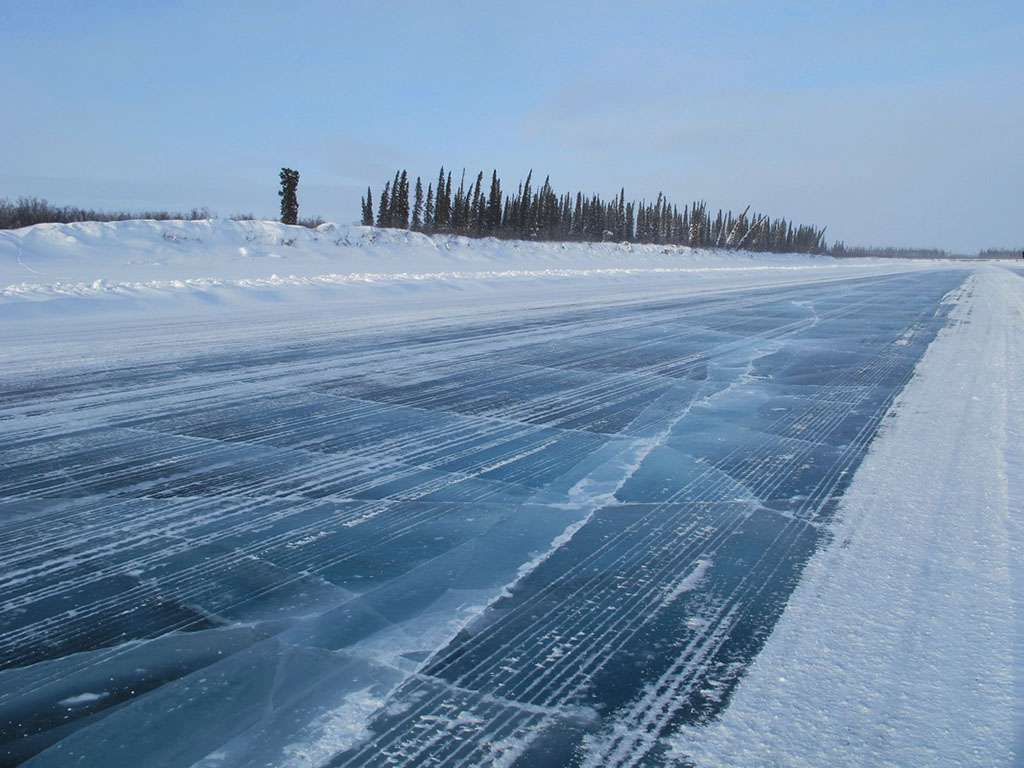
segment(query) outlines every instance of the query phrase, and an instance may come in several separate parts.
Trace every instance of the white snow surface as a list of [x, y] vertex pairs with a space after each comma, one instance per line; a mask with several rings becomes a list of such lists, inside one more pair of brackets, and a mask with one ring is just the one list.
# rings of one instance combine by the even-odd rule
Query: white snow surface
[[48, 224], [0, 232], [0, 295], [9, 314], [12, 300], [36, 302], [70, 298], [108, 299], [105, 309], [130, 307], [126, 299], [148, 299], [146, 310], [152, 312], [154, 299], [182, 298], [182, 294], [200, 294], [207, 303], [236, 303], [246, 299], [275, 300], [292, 288], [338, 289], [345, 286], [454, 283], [470, 280], [497, 280], [710, 271], [786, 266], [802, 269], [834, 261], [830, 259], [743, 253], [711, 253], [666, 246], [617, 244], [541, 243], [426, 235], [407, 231], [324, 224], [315, 230], [273, 222], [206, 220], [183, 222], [134, 221], [105, 223]]
[[957, 297], [951, 323], [929, 348], [845, 495], [832, 543], [811, 560], [783, 616], [719, 721], [685, 730], [675, 741], [676, 756], [702, 766], [1020, 766], [1024, 760], [1022, 639], [1024, 635], [1022, 544], [1024, 409], [1017, 395], [1024, 367], [1024, 280], [1002, 269], [979, 270]]
[[7, 372], [51, 370], [54, 365], [91, 367], [153, 359], [230, 348], [241, 339], [265, 338], [267, 343], [339, 331], [446, 322], [462, 316], [477, 319], [522, 308], [561, 310], [603, 294], [610, 301], [673, 296], [755, 285], [779, 285], [843, 277], [919, 269], [925, 264], [887, 260], [840, 260], [819, 256], [709, 251], [670, 246], [617, 243], [542, 243], [425, 235], [402, 230], [331, 224], [312, 229], [273, 222], [217, 220], [185, 221], [141, 220], [105, 223], [46, 224], [0, 232], [0, 329], [5, 337], [1, 353]]
[[331, 276], [371, 280], [384, 274], [409, 278], [426, 275], [517, 271], [556, 272], [602, 269], [656, 269], [769, 266], [803, 266], [832, 259], [769, 254], [752, 254], [743, 251], [709, 253], [671, 246], [607, 243], [540, 243], [419, 234], [414, 232], [349, 225], [325, 224], [315, 229], [260, 221], [203, 220], [199, 221], [138, 221], [99, 223], [47, 224], [0, 232], [0, 280], [5, 296], [36, 296], [109, 291], [116, 286], [156, 284], [177, 287], [175, 280], [211, 284], [309, 280]]
[[501, 284], [587, 278], [686, 276], [694, 280], [787, 282], [837, 268], [892, 268], [893, 263], [874, 260], [841, 261], [819, 256], [693, 250], [684, 247], [619, 243], [542, 243], [425, 235], [408, 231], [325, 224], [315, 229], [258, 221], [143, 221], [101, 223], [47, 224], [0, 232], [0, 310], [3, 317], [38, 316], [41, 302], [49, 313], [95, 314], [139, 310], [149, 313], [177, 309], [220, 308], [233, 305], [278, 303], [305, 288], [303, 299], [353, 299], [351, 288], [373, 286], [394, 292], [422, 294], [425, 286], [463, 292], [469, 282], [479, 287]]

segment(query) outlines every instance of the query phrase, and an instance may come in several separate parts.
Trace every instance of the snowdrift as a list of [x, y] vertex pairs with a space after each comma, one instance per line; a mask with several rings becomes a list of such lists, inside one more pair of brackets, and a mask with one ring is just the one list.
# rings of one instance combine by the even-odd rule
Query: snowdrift
[[762, 270], [767, 267], [801, 269], [836, 265], [834, 258], [740, 252], [712, 252], [672, 246], [619, 243], [541, 243], [422, 234], [409, 231], [331, 224], [312, 229], [273, 222], [216, 220], [188, 221], [144, 221], [100, 223], [46, 224], [0, 233], [0, 306], [10, 312], [12, 304], [70, 298], [121, 298], [120, 307], [175, 294], [200, 294], [207, 304], [228, 304], [245, 296], [280, 299], [292, 288], [328, 289], [339, 286], [537, 279], [563, 279], [567, 277]]

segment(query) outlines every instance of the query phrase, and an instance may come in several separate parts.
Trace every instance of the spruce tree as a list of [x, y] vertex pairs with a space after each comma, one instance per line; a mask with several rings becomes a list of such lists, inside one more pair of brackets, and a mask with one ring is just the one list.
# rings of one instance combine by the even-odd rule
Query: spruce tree
[[439, 232], [445, 231], [447, 224], [447, 212], [445, 202], [445, 173], [442, 165], [439, 173], [438, 184], [435, 193], [436, 198], [434, 208], [434, 230]]
[[494, 169], [492, 176], [491, 186], [487, 201], [486, 226], [487, 232], [491, 234], [495, 233], [499, 228], [501, 224], [502, 212], [502, 196], [500, 182]]
[[422, 231], [423, 227], [422, 219], [423, 209], [423, 191], [420, 177], [417, 177], [414, 195], [414, 205], [412, 213], [411, 229], [415, 231]]
[[396, 181], [392, 189], [391, 210], [390, 215], [391, 227], [401, 229], [409, 229], [409, 189], [407, 173], [403, 170], [400, 175], [396, 174]]
[[445, 230], [449, 230], [451, 226], [452, 192], [452, 175], [449, 170], [446, 180], [443, 199], [444, 205], [444, 217], [443, 222]]
[[466, 208], [465, 203], [466, 199], [465, 186], [465, 169], [463, 169], [459, 187], [456, 192], [450, 211], [449, 221], [451, 230], [457, 234], [464, 234], [464, 225], [466, 218]]
[[625, 233], [625, 207], [624, 186], [620, 190], [620, 195], [617, 203], [616, 214], [616, 218], [615, 239], [620, 241], [629, 239]]
[[517, 235], [522, 238], [528, 238], [529, 214], [530, 207], [532, 168], [528, 173], [521, 195], [518, 219], [517, 224]]
[[[778, 251], [819, 252], [828, 250], [824, 230], [750, 212], [749, 206], [738, 215], [720, 208], [713, 218], [702, 200], [680, 210], [660, 192], [653, 202], [625, 200], [624, 187], [607, 202], [596, 194], [586, 197], [580, 192], [557, 195], [547, 176], [537, 192], [532, 187], [532, 169], [514, 195], [503, 195], [497, 171], [493, 170], [489, 193], [484, 193], [482, 171], [467, 188], [465, 169], [453, 198], [452, 173], [440, 168], [437, 188], [428, 185], [425, 199], [420, 178], [416, 179], [414, 207], [409, 206], [409, 173], [397, 170], [394, 179], [385, 184], [376, 219], [378, 226], [475, 236], [491, 235], [506, 238], [593, 241], [614, 239], [632, 242], [749, 249], [755, 251]], [[362, 201], [362, 221], [369, 225], [373, 220], [372, 192], [369, 187]], [[297, 173], [282, 168], [282, 185], [286, 174], [297, 184]]]
[[424, 231], [428, 233], [432, 232], [435, 227], [435, 206], [432, 185], [428, 183], [428, 188], [426, 196], [426, 201], [423, 226]]
[[478, 216], [478, 212], [481, 208], [481, 190], [483, 173], [479, 172], [475, 183], [473, 189], [472, 199], [470, 205], [470, 213], [467, 223], [467, 227], [474, 235], [479, 236], [482, 222], [482, 216]]
[[575, 204], [572, 215], [572, 220], [570, 228], [570, 238], [574, 240], [581, 240], [583, 236], [583, 207], [582, 192], [577, 192], [575, 200]]
[[389, 198], [391, 186], [389, 181], [387, 182], [381, 194], [378, 211], [377, 224], [378, 228], [384, 228], [390, 226], [390, 207]]
[[374, 221], [372, 195], [370, 187], [367, 187], [367, 196], [363, 199], [362, 210], [362, 218], [361, 223], [365, 226], [373, 226]]
[[293, 225], [297, 223], [298, 215], [297, 188], [299, 181], [299, 172], [288, 168], [282, 168], [279, 176], [281, 185], [279, 196], [281, 200], [281, 223]]
[[399, 199], [401, 190], [400, 181], [400, 172], [396, 171], [394, 179], [391, 185], [390, 192], [389, 206], [387, 214], [387, 222], [386, 226], [394, 228], [398, 226], [397, 221], [397, 217], [400, 206]]

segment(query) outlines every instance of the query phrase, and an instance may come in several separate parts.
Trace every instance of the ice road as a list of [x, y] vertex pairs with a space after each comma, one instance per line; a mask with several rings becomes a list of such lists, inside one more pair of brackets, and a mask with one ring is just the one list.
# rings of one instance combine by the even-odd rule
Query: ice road
[[0, 754], [4, 763], [55, 766], [665, 765], [673, 762], [673, 735], [717, 718], [774, 628], [812, 555], [827, 541], [836, 506], [893, 402], [963, 292], [968, 271], [945, 267], [710, 292], [706, 295], [585, 303], [425, 327], [344, 333], [50, 375], [38, 370], [5, 380], [0, 407]]

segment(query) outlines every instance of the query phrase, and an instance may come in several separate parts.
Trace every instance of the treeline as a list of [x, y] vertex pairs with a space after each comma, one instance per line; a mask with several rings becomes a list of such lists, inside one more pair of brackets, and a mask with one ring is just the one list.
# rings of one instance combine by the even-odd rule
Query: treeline
[[210, 218], [214, 215], [206, 208], [194, 208], [188, 213], [161, 211], [130, 212], [126, 211], [100, 211], [72, 206], [56, 206], [44, 199], [33, 197], [19, 197], [14, 203], [5, 198], [0, 199], [0, 229], [14, 229], [44, 223], [69, 223], [91, 221], [107, 222], [140, 219], [165, 220], [196, 220]]
[[362, 199], [361, 221], [364, 225], [476, 237], [560, 241], [610, 241], [682, 245], [694, 247], [743, 249], [755, 251], [826, 253], [825, 229], [749, 212], [749, 206], [741, 214], [720, 210], [713, 214], [702, 200], [679, 208], [659, 193], [655, 201], [626, 201], [624, 189], [610, 200], [580, 192], [557, 195], [547, 178], [539, 188], [533, 188], [532, 170], [512, 194], [506, 194], [495, 170], [488, 185], [482, 172], [467, 184], [464, 171], [454, 191], [452, 174], [442, 167], [435, 186], [431, 181], [424, 192], [421, 178], [417, 178], [411, 190], [407, 171], [400, 171], [384, 185], [375, 207], [371, 187]]
[[842, 241], [838, 241], [829, 249], [832, 255], [838, 257], [865, 257], [888, 258], [917, 259], [946, 259], [954, 256], [951, 252], [939, 249], [931, 248], [857, 246], [846, 246]]
[[994, 248], [980, 250], [977, 257], [984, 259], [1019, 259], [1024, 258], [1024, 251]]
[[[13, 229], [46, 223], [105, 222], [136, 220], [155, 220], [159, 221], [182, 220], [193, 221], [217, 218], [217, 214], [206, 208], [193, 208], [187, 212], [153, 211], [102, 211], [71, 206], [57, 206], [44, 199], [33, 197], [20, 197], [14, 202], [0, 197], [0, 229]], [[320, 216], [298, 219], [296, 223], [303, 226], [314, 228], [326, 222]], [[233, 220], [254, 220], [255, 216], [249, 212], [229, 216]]]

